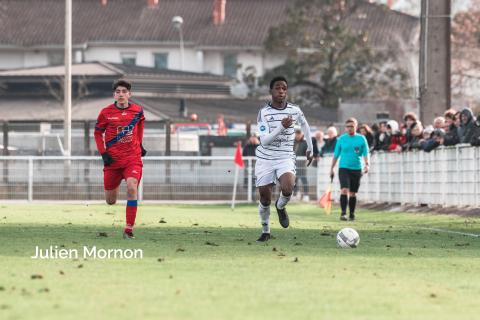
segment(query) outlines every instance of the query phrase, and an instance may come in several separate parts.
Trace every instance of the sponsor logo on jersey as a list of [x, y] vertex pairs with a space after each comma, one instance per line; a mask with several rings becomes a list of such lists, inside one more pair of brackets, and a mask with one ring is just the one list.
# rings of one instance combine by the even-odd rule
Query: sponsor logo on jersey
[[116, 117], [109, 117], [106, 119], [111, 120], [117, 120], [120, 118]]

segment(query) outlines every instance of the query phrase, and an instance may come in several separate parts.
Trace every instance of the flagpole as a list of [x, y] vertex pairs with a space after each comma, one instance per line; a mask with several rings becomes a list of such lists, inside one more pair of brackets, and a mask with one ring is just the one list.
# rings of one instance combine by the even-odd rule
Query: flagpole
[[232, 197], [231, 210], [233, 211], [235, 207], [235, 203], [237, 187], [239, 171], [239, 167], [237, 166], [235, 166], [235, 171], [234, 182], [233, 193]]
[[242, 153], [241, 142], [238, 142], [237, 145], [235, 155], [234, 157], [235, 169], [234, 183], [232, 199], [231, 208], [233, 211], [235, 206], [235, 201], [237, 189], [239, 171], [239, 167], [240, 168], [244, 169], [245, 165], [242, 157]]

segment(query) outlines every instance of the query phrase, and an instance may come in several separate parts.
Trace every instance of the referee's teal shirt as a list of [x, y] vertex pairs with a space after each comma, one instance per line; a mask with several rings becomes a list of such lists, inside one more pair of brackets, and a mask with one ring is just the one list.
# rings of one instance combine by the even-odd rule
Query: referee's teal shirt
[[368, 144], [366, 138], [362, 135], [357, 133], [351, 137], [348, 133], [345, 133], [337, 139], [337, 140], [334, 152], [334, 157], [338, 159], [340, 156], [339, 168], [343, 168], [353, 170], [362, 170], [362, 157], [368, 156], [368, 150], [369, 152]]

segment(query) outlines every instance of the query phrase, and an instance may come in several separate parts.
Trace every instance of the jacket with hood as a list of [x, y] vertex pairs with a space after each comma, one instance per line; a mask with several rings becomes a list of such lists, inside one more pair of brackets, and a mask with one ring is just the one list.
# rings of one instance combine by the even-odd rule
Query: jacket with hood
[[400, 147], [406, 143], [406, 137], [400, 133], [399, 127], [398, 123], [394, 120], [391, 120], [387, 122], [387, 126], [390, 126], [392, 134], [389, 136], [390, 140], [386, 150], [391, 151], [392, 151], [396, 150], [399, 145]]
[[471, 109], [469, 108], [464, 108], [461, 112], [461, 117], [462, 115], [467, 117], [468, 121], [465, 123], [462, 121], [462, 116], [461, 118], [460, 126], [457, 129], [460, 143], [470, 143], [475, 132], [475, 118]]

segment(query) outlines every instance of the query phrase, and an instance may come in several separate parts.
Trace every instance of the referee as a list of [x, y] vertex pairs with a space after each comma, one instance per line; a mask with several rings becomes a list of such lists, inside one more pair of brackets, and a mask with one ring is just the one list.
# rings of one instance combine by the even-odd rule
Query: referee
[[364, 136], [357, 133], [358, 121], [354, 118], [350, 118], [345, 122], [346, 128], [346, 133], [341, 136], [337, 141], [332, 162], [330, 176], [333, 181], [334, 169], [339, 158], [340, 158], [339, 169], [339, 177], [341, 188], [340, 205], [341, 203], [341, 215], [340, 220], [347, 221], [346, 212], [348, 202], [349, 210], [349, 221], [355, 220], [356, 194], [358, 192], [362, 175], [362, 156], [364, 160], [363, 172], [367, 174], [369, 167], [369, 149], [368, 144]]

